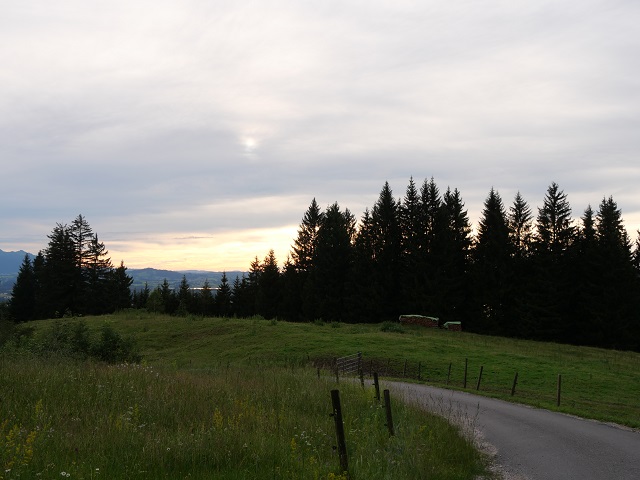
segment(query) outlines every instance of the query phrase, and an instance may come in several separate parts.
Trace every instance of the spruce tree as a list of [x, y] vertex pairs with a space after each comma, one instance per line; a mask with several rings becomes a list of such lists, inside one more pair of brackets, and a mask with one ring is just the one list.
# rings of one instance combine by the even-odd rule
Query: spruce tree
[[293, 246], [291, 256], [291, 261], [297, 271], [308, 272], [313, 268], [313, 263], [317, 242], [318, 231], [322, 222], [324, 216], [314, 197], [304, 216], [298, 230], [298, 234]]
[[76, 246], [71, 238], [69, 228], [65, 225], [58, 223], [48, 236], [49, 240], [48, 244], [44, 251], [44, 261], [38, 279], [40, 283], [40, 303], [39, 308], [44, 318], [60, 317], [68, 313], [78, 313], [80, 308], [77, 304], [80, 279], [80, 272], [77, 267]]
[[182, 279], [179, 286], [177, 296], [177, 304], [178, 302], [177, 313], [178, 315], [185, 316], [193, 311], [192, 305], [193, 301], [193, 297], [190, 286], [186, 278], [186, 275], [183, 275]]
[[20, 267], [16, 281], [12, 289], [11, 296], [9, 303], [9, 313], [14, 321], [18, 322], [29, 321], [35, 319], [36, 311], [36, 277], [32, 263], [28, 255], [26, 254]]
[[572, 224], [571, 215], [571, 208], [567, 199], [567, 196], [554, 181], [548, 188], [544, 201], [543, 207], [538, 209], [538, 214], [536, 226], [536, 245], [539, 251], [558, 255], [566, 252], [574, 240], [575, 230]]
[[429, 181], [425, 180], [421, 188], [420, 195], [421, 193], [422, 216], [421, 220], [423, 237], [421, 243], [423, 246], [423, 250], [429, 254], [433, 252], [434, 245], [437, 232], [437, 224], [438, 220], [441, 215], [442, 205], [442, 199], [438, 188], [432, 176]]
[[507, 302], [508, 306], [507, 311], [508, 321], [505, 325], [505, 335], [530, 338], [535, 330], [537, 321], [536, 316], [532, 314], [532, 304], [534, 300], [531, 292], [536, 288], [533, 283], [534, 274], [533, 257], [533, 214], [531, 208], [519, 192], [517, 192], [507, 214], [507, 223], [509, 232], [510, 248], [512, 256], [511, 267], [512, 271], [511, 280], [511, 291]]
[[401, 254], [402, 250], [400, 216], [398, 203], [394, 198], [389, 185], [386, 181], [372, 210], [371, 219], [373, 230], [373, 246], [374, 272], [378, 286], [383, 297], [381, 301], [381, 318], [388, 320], [396, 318], [400, 310], [400, 299], [399, 288], [401, 264]]
[[439, 296], [439, 260], [437, 252], [437, 237], [440, 226], [444, 226], [442, 203], [442, 198], [433, 177], [428, 180], [426, 178], [420, 190], [422, 210], [420, 224], [421, 224], [420, 239], [421, 248], [419, 257], [416, 262], [420, 276], [417, 282], [421, 289], [419, 295], [417, 309], [422, 313], [426, 313], [430, 315], [437, 315], [440, 308]]
[[573, 286], [571, 254], [570, 248], [575, 241], [575, 229], [571, 217], [571, 208], [566, 195], [554, 181], [548, 188], [542, 207], [538, 209], [534, 242], [536, 253], [534, 260], [534, 274], [532, 310], [536, 323], [534, 334], [537, 339], [567, 342], [573, 335], [573, 328], [568, 320], [572, 313], [571, 292]]
[[420, 313], [422, 304], [421, 299], [424, 286], [424, 278], [421, 265], [424, 254], [424, 233], [422, 200], [411, 177], [403, 201], [400, 205], [401, 245], [399, 284], [400, 288], [401, 302], [400, 311]]
[[399, 212], [401, 239], [402, 253], [406, 263], [410, 263], [414, 264], [422, 248], [422, 238], [421, 231], [423, 226], [422, 221], [422, 201], [419, 194], [412, 177], [411, 176], [403, 201], [399, 205]]
[[97, 234], [92, 235], [86, 252], [83, 253], [83, 257], [80, 278], [83, 280], [77, 290], [79, 294], [78, 304], [81, 309], [81, 313], [101, 314], [112, 311], [112, 303], [109, 298], [110, 292], [110, 283], [113, 277], [113, 267], [104, 243], [99, 241]]
[[232, 311], [235, 316], [242, 318], [250, 316], [249, 311], [249, 301], [247, 293], [247, 279], [243, 273], [242, 278], [236, 276], [233, 284], [231, 293], [232, 307]]
[[596, 218], [596, 234], [599, 269], [597, 277], [592, 277], [592, 281], [597, 282], [599, 289], [599, 303], [594, 308], [600, 324], [601, 339], [606, 347], [623, 348], [637, 348], [640, 341], [633, 336], [638, 330], [639, 287], [638, 280], [633, 264], [631, 242], [624, 226], [621, 212], [613, 198], [609, 197], [601, 202]]
[[375, 274], [374, 249], [374, 229], [369, 210], [366, 209], [360, 221], [360, 226], [355, 237], [352, 253], [352, 268], [350, 272], [347, 290], [347, 299], [346, 310], [349, 321], [369, 323], [379, 322], [381, 318], [383, 295]]
[[226, 317], [230, 315], [231, 297], [231, 288], [228, 282], [228, 279], [224, 271], [215, 296], [215, 303], [217, 315], [222, 317]]
[[295, 266], [292, 262], [290, 257], [287, 257], [281, 273], [281, 300], [279, 316], [284, 320], [296, 322], [302, 320], [302, 294], [303, 282], [299, 279], [303, 273], [297, 271]]
[[139, 292], [138, 293], [137, 300], [134, 304], [136, 308], [144, 308], [147, 306], [147, 302], [151, 293], [147, 282], [145, 282], [144, 288]]
[[161, 305], [161, 308], [163, 312], [171, 315], [175, 314], [178, 309], [179, 305], [178, 297], [171, 287], [166, 277], [161, 284], [157, 288]]
[[532, 225], [533, 215], [530, 207], [518, 191], [513, 203], [509, 210], [507, 218], [509, 231], [509, 237], [511, 241], [513, 255], [518, 258], [524, 258], [530, 255], [532, 240]]
[[257, 255], [251, 263], [247, 278], [242, 278], [245, 282], [244, 287], [245, 303], [244, 301], [245, 314], [244, 316], [250, 317], [260, 313], [257, 309], [257, 305], [259, 293], [259, 286], [260, 276], [262, 272], [261, 264], [257, 257]]
[[492, 188], [485, 202], [478, 228], [477, 240], [474, 251], [474, 262], [473, 266], [474, 276], [474, 290], [480, 317], [484, 321], [479, 325], [468, 325], [469, 330], [481, 331], [485, 333], [500, 334], [510, 333], [513, 329], [506, 323], [510, 321], [508, 305], [511, 293], [512, 267], [511, 259], [512, 253], [506, 212], [499, 193]]
[[[109, 299], [109, 304], [107, 307], [107, 311], [114, 311], [129, 308], [132, 306], [132, 299], [131, 286], [133, 282], [133, 278], [127, 274], [127, 269], [125, 266], [123, 261], [121, 261], [120, 266], [111, 270], [109, 281], [109, 286], [108, 291], [110, 292]], [[148, 294], [148, 286], [147, 288], [147, 296]]]
[[347, 319], [345, 308], [345, 300], [352, 259], [351, 244], [355, 221], [349, 211], [342, 212], [338, 204], [334, 203], [327, 208], [322, 224], [318, 232], [318, 239], [315, 258], [315, 266], [312, 277], [315, 292], [315, 296], [318, 300], [318, 317], [326, 321], [342, 321]]
[[632, 263], [636, 271], [636, 275], [640, 277], [640, 230], [636, 230], [636, 239], [635, 241], [632, 259]]
[[580, 220], [580, 225], [576, 232], [575, 240], [569, 265], [570, 277], [566, 294], [572, 299], [568, 300], [573, 307], [567, 318], [563, 318], [563, 322], [568, 323], [573, 335], [567, 340], [572, 343], [584, 345], [596, 345], [602, 337], [602, 322], [599, 316], [600, 291], [599, 280], [601, 265], [599, 258], [595, 224], [595, 213], [589, 204]]
[[258, 313], [267, 319], [272, 319], [277, 317], [281, 291], [279, 269], [274, 251], [270, 250], [260, 267], [260, 274], [258, 280], [258, 286], [257, 307]]
[[206, 316], [213, 316], [215, 309], [215, 303], [213, 292], [208, 279], [205, 280], [198, 296], [198, 311], [201, 315]]
[[434, 283], [436, 314], [444, 321], [461, 321], [466, 322], [470, 317], [469, 286], [469, 266], [472, 242], [470, 221], [459, 191], [448, 188], [444, 195], [441, 207], [435, 222], [434, 246], [433, 257], [435, 279]]

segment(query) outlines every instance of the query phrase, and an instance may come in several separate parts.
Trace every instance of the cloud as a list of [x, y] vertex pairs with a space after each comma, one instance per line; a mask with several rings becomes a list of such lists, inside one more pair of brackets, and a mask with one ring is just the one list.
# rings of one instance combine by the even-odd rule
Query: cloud
[[[385, 180], [389, 180], [396, 196], [402, 197], [410, 176], [418, 183], [432, 175], [442, 190], [457, 186], [475, 223], [490, 187], [497, 188], [507, 206], [518, 190], [534, 207], [540, 205], [548, 185], [554, 180], [567, 192], [577, 218], [589, 203], [595, 207], [604, 196], [614, 196], [632, 233], [640, 226], [637, 155], [640, 150], [640, 76], [638, 70], [640, 5], [632, 1], [502, 2], [329, 1], [312, 3], [291, 1], [185, 2], [68, 1], [61, 5], [32, 0], [5, 5], [0, 23], [0, 109], [3, 209], [0, 213], [0, 248], [30, 248], [43, 243], [55, 222], [70, 221], [82, 212], [107, 244], [118, 242], [126, 263], [166, 262], [163, 252], [188, 267], [202, 247], [216, 250], [209, 263], [223, 269], [240, 250], [260, 249], [244, 261], [267, 253], [269, 243], [298, 224], [313, 196], [323, 206], [337, 201], [358, 216], [374, 203]], [[283, 253], [291, 242], [280, 239], [274, 247]], [[187, 247], [174, 239], [189, 237], [194, 237]], [[162, 238], [163, 249], [152, 248], [155, 238]]]

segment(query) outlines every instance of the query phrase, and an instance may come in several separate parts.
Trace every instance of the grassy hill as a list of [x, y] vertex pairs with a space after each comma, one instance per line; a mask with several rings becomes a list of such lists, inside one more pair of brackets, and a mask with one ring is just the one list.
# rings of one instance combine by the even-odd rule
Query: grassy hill
[[[130, 311], [110, 316], [32, 322], [21, 327], [22, 335], [0, 349], [2, 401], [0, 405], [0, 478], [27, 478], [38, 473], [47, 478], [71, 475], [75, 478], [210, 478], [213, 471], [215, 478], [344, 478], [337, 464], [329, 391], [339, 387], [343, 399], [351, 478], [426, 478], [459, 479], [489, 478], [486, 458], [474, 450], [470, 433], [441, 419], [392, 402], [396, 436], [388, 437], [382, 405], [375, 401], [368, 377], [363, 390], [357, 382], [339, 382], [328, 369], [319, 379], [312, 364], [329, 366], [334, 357], [362, 352], [365, 371], [370, 367], [384, 375], [420, 377], [422, 381], [462, 389], [467, 364], [467, 391], [476, 391], [479, 369], [484, 368], [478, 393], [510, 399], [515, 371], [519, 374], [514, 401], [636, 427], [640, 427], [640, 354], [513, 340], [431, 329], [401, 328], [398, 324], [358, 325], [310, 323], [300, 324], [254, 319], [173, 317]], [[90, 336], [96, 339], [105, 329], [136, 340], [142, 365], [108, 365], [29, 355], [59, 337], [63, 325], [85, 325]], [[556, 406], [557, 375], [562, 374], [562, 405]]]
[[[467, 391], [476, 391], [481, 366], [483, 373], [478, 393], [563, 412], [640, 428], [640, 354], [636, 353], [503, 338], [417, 327], [402, 327], [398, 324], [354, 324], [294, 323], [270, 321], [259, 319], [230, 319], [168, 316], [130, 311], [116, 315], [86, 318], [87, 325], [95, 327], [107, 322], [119, 331], [135, 338], [146, 362], [156, 365], [165, 365], [194, 370], [213, 368], [230, 363], [236, 365], [300, 365], [311, 362], [328, 367], [332, 358], [362, 352], [365, 375], [371, 368], [386, 376], [403, 377], [406, 368], [406, 377], [417, 380], [419, 367], [421, 381], [463, 390], [465, 362], [467, 366]], [[558, 375], [562, 376], [561, 405], [557, 406]], [[516, 371], [518, 380], [513, 398], [511, 394]], [[48, 322], [33, 322], [37, 329], [46, 326]]]

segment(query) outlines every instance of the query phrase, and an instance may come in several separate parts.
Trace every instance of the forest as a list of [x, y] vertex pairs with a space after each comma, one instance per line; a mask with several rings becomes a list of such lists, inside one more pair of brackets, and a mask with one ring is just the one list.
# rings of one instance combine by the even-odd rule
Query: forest
[[127, 275], [126, 268], [122, 262], [116, 269], [112, 264], [105, 246], [94, 232], [85, 217], [79, 215], [69, 225], [58, 223], [48, 236], [49, 240], [47, 247], [38, 253], [32, 262], [27, 254], [21, 266], [8, 303], [8, 316], [13, 320], [18, 322], [30, 320], [80, 315], [99, 315], [130, 307], [132, 278]]
[[[335, 202], [322, 210], [314, 198], [302, 218], [289, 255], [280, 268], [272, 250], [261, 262], [256, 256], [246, 274], [231, 281], [224, 275], [220, 285], [192, 289], [185, 278], [176, 291], [166, 282], [151, 291], [147, 288], [130, 292], [131, 281], [123, 264], [115, 269], [106, 258], [106, 250], [81, 215], [69, 227], [58, 224], [49, 237], [49, 247], [30, 264], [26, 257], [8, 307], [15, 320], [60, 316], [64, 312], [95, 314], [131, 307], [179, 315], [231, 316], [303, 321], [369, 323], [396, 320], [400, 314], [420, 314], [438, 317], [441, 323], [460, 320], [465, 331], [487, 334], [640, 351], [640, 236], [633, 244], [623, 224], [622, 214], [613, 198], [603, 198], [595, 211], [588, 205], [579, 219], [573, 219], [567, 194], [552, 182], [536, 212], [518, 192], [508, 208], [493, 187], [484, 201], [481, 217], [474, 233], [460, 191], [448, 188], [442, 193], [432, 177], [418, 186], [411, 177], [403, 198], [396, 198], [386, 181], [375, 204], [358, 219]], [[36, 299], [30, 311], [28, 298]]]

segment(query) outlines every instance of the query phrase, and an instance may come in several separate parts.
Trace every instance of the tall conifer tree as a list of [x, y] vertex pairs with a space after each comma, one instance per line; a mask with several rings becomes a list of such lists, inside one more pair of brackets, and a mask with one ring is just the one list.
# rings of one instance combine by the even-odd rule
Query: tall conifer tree
[[536, 326], [534, 333], [538, 339], [565, 342], [571, 337], [573, 328], [567, 320], [571, 314], [571, 291], [573, 287], [571, 253], [570, 249], [575, 239], [575, 229], [571, 217], [571, 208], [566, 195], [554, 181], [547, 190], [542, 207], [538, 209], [538, 214], [536, 222], [535, 247], [536, 253], [534, 265], [535, 285], [532, 313], [536, 318]]
[[512, 252], [506, 213], [500, 195], [492, 188], [485, 202], [478, 228], [477, 240], [474, 251], [474, 279], [476, 298], [480, 308], [480, 314], [484, 324], [475, 326], [471, 325], [471, 330], [482, 331], [486, 333], [503, 334], [512, 329], [505, 323], [511, 320], [508, 316], [509, 312], [508, 305], [510, 293], [512, 270]]
[[278, 266], [274, 251], [270, 250], [260, 267], [260, 274], [258, 280], [258, 286], [257, 307], [258, 313], [267, 319], [272, 319], [277, 317], [281, 291], [280, 280], [280, 275]]
[[401, 243], [399, 285], [400, 291], [401, 311], [418, 313], [422, 311], [422, 304], [421, 299], [424, 288], [424, 277], [421, 267], [421, 260], [424, 255], [424, 232], [422, 199], [411, 177], [403, 201], [399, 207], [401, 234]]
[[443, 317], [443, 321], [466, 321], [469, 316], [470, 302], [468, 302], [469, 290], [469, 265], [472, 241], [471, 234], [471, 225], [459, 191], [448, 188], [444, 195], [441, 207], [435, 222], [436, 230], [434, 237], [435, 242], [433, 255], [435, 280], [434, 285], [436, 302], [437, 315]]
[[321, 318], [326, 321], [342, 321], [347, 319], [345, 307], [345, 300], [352, 261], [352, 239], [355, 221], [349, 211], [342, 212], [338, 204], [334, 203], [327, 208], [322, 224], [318, 232], [318, 240], [315, 259], [315, 267], [313, 271], [313, 282], [318, 302], [317, 318]]
[[226, 317], [230, 315], [231, 309], [231, 292], [231, 288], [225, 271], [223, 274], [215, 296], [215, 308], [217, 315], [222, 317]]
[[16, 281], [12, 289], [9, 305], [9, 313], [14, 321], [19, 322], [33, 320], [36, 316], [36, 275], [34, 271], [33, 265], [28, 255], [25, 255], [17, 276]]
[[638, 324], [640, 318], [638, 312], [640, 305], [639, 299], [638, 278], [633, 267], [631, 243], [623, 222], [622, 215], [614, 199], [610, 197], [601, 201], [596, 218], [596, 234], [599, 269], [597, 278], [592, 277], [592, 281], [597, 282], [599, 289], [599, 302], [594, 308], [599, 320], [601, 337], [606, 342], [605, 346], [620, 348], [636, 348], [640, 343], [640, 339], [634, 338], [634, 334], [639, 331]]
[[390, 185], [386, 181], [372, 210], [371, 221], [373, 228], [373, 252], [376, 280], [382, 295], [382, 317], [388, 320], [396, 318], [399, 312], [400, 288], [401, 255], [402, 249], [400, 210], [398, 202], [394, 199]]

